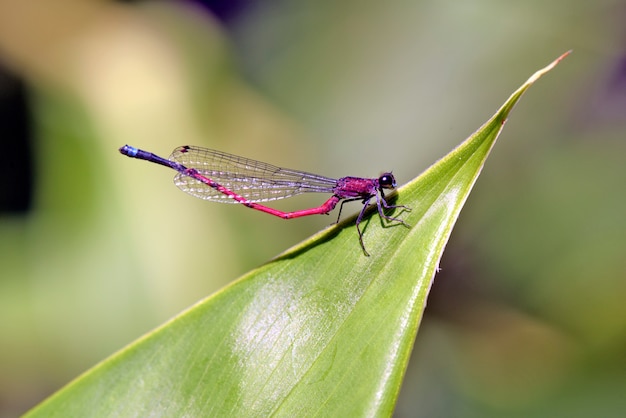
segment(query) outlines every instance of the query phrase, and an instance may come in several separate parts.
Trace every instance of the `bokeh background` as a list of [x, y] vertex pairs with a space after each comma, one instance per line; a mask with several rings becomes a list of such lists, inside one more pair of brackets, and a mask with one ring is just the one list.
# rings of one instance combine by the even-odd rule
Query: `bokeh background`
[[[196, 144], [330, 176], [373, 176], [392, 169], [401, 183], [413, 178], [477, 129], [526, 78], [568, 49], [575, 52], [529, 90], [511, 117], [465, 208], [442, 261], [397, 406], [396, 416], [618, 417], [626, 414], [626, 4], [623, 0], [577, 1], [313, 1], [309, 0], [157, 1], [130, 2], [61, 0], [50, 3], [2, 0], [0, 4], [0, 108], [2, 147], [0, 174], [0, 416], [14, 416], [28, 409], [85, 370], [195, 302], [333, 221], [333, 216], [285, 221], [240, 207], [207, 203], [180, 192], [172, 183], [172, 171], [121, 156], [116, 149], [126, 143], [166, 156], [177, 145]], [[307, 196], [275, 205], [286, 210], [321, 204], [326, 196]]]

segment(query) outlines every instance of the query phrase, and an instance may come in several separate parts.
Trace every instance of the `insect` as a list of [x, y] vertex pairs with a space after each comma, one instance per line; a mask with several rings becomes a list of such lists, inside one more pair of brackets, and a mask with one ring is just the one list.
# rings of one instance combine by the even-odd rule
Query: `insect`
[[[359, 225], [371, 200], [375, 198], [379, 215], [386, 220], [397, 222], [409, 227], [403, 220], [386, 215], [384, 210], [399, 208], [410, 211], [409, 207], [389, 205], [385, 199], [384, 190], [392, 190], [396, 188], [396, 181], [391, 172], [386, 172], [377, 178], [345, 177], [335, 179], [302, 171], [278, 167], [270, 164], [210, 149], [193, 146], [183, 146], [176, 148], [167, 160], [152, 153], [124, 144], [119, 150], [123, 155], [159, 164], [177, 170], [174, 182], [182, 190], [201, 199], [225, 203], [239, 203], [247, 207], [285, 219], [289, 219], [318, 214], [328, 214], [341, 201], [338, 219], [344, 202], [362, 200], [363, 207], [355, 221], [361, 246], [365, 255], [369, 256], [363, 241], [363, 235]], [[333, 195], [321, 205], [316, 207], [289, 212], [285, 212], [266, 206], [260, 203], [291, 197], [306, 192], [328, 193]]]

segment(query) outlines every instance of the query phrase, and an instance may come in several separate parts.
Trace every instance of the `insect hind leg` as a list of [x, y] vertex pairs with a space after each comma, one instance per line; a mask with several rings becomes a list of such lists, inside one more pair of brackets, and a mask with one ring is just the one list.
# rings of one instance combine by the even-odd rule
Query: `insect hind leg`
[[362, 199], [361, 197], [357, 197], [355, 198], [351, 198], [342, 200], [340, 206], [338, 215], [335, 223], [339, 223], [340, 218], [342, 210], [344, 203], [351, 202], [359, 200], [363, 200]]

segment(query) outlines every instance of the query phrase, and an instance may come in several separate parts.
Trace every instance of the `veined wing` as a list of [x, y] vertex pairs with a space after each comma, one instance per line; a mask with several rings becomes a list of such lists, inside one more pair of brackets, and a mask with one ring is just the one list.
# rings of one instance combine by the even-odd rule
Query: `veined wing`
[[[286, 198], [307, 192], [315, 192], [332, 194], [338, 180], [306, 172], [278, 167], [273, 165], [239, 156], [205, 148], [192, 146], [177, 147], [169, 158], [189, 169], [195, 169], [200, 174], [252, 202], [266, 202]], [[175, 184], [182, 190], [198, 198], [226, 203], [239, 203], [233, 199], [198, 179], [179, 172], [174, 179]]]

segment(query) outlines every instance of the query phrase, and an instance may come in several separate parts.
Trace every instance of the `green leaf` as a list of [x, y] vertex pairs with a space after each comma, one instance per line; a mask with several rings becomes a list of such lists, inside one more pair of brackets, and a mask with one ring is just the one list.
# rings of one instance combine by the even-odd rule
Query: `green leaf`
[[371, 209], [363, 224], [365, 243], [372, 257], [365, 257], [360, 247], [353, 218], [329, 228], [250, 273], [94, 367], [29, 412], [27, 416], [246, 416], [358, 416], [391, 415], [434, 276], [445, 245], [461, 209], [512, 108], [527, 89], [569, 53], [566, 53], [545, 68], [537, 72], [509, 98], [499, 111], [472, 136], [416, 179], [397, 191], [397, 203], [412, 207], [412, 212], [396, 210], [394, 214], [413, 226], [384, 222]]

